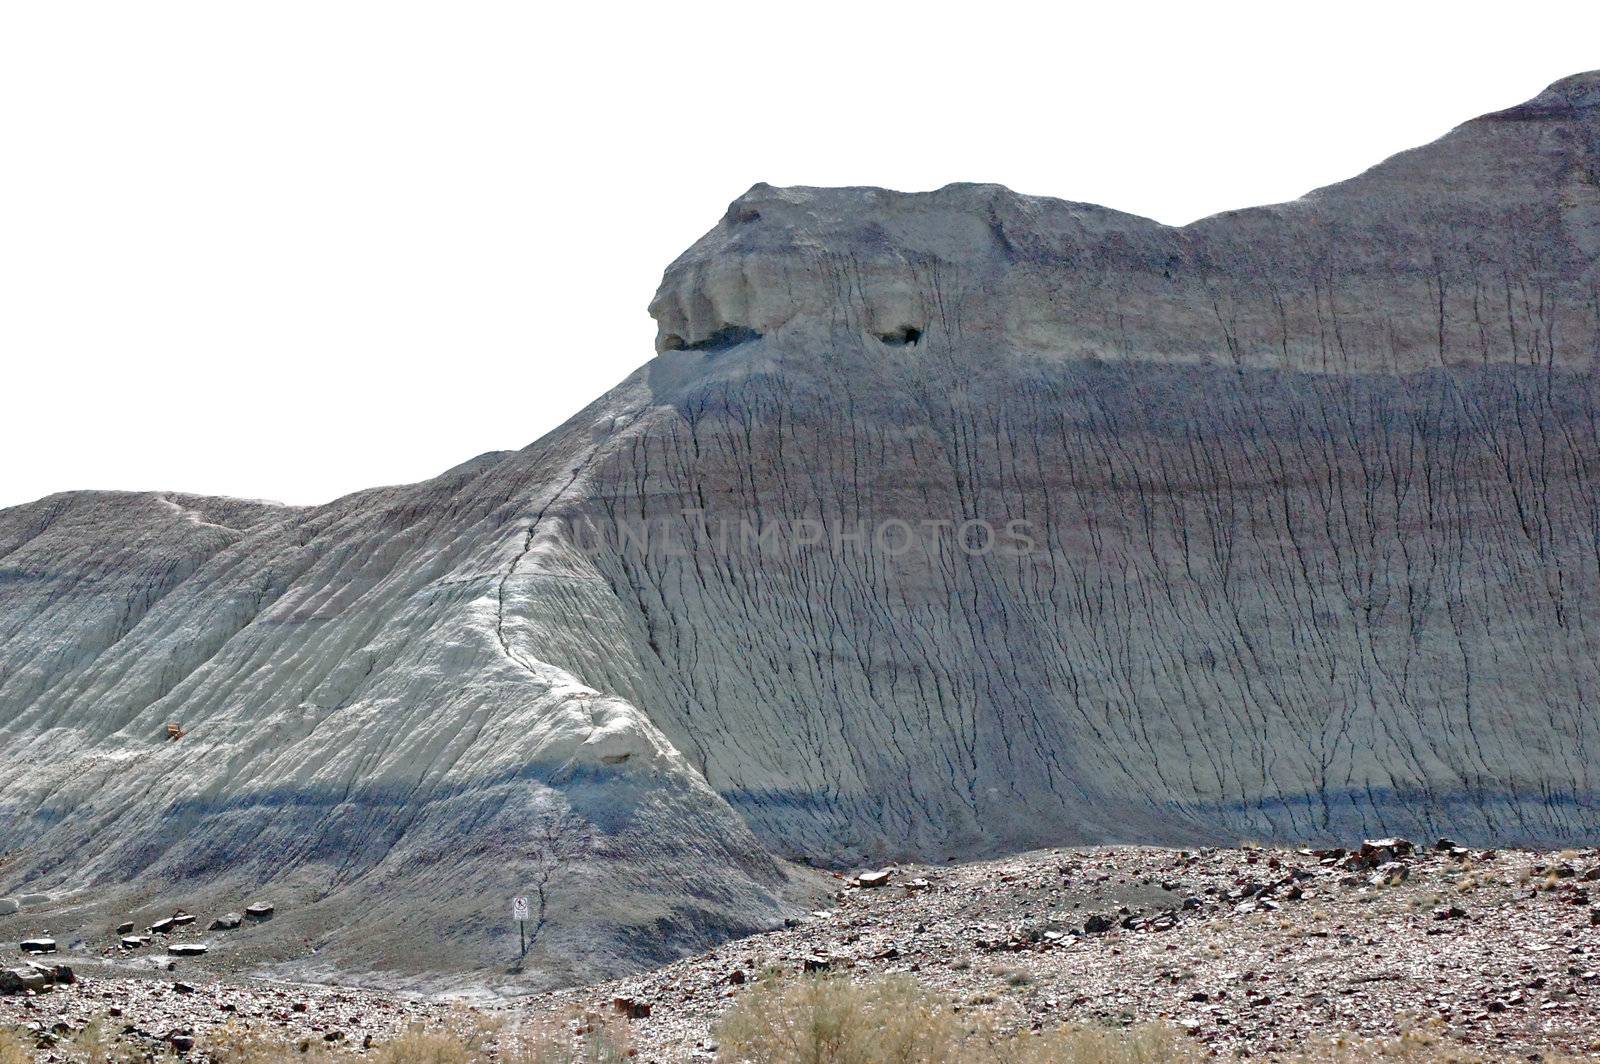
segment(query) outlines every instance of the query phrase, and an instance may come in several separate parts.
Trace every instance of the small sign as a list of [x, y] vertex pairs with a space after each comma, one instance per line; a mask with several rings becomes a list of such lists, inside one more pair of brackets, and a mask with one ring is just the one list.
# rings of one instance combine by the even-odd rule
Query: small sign
[[519, 921], [526, 921], [529, 917], [529, 906], [527, 897], [516, 897], [513, 901], [513, 919]]

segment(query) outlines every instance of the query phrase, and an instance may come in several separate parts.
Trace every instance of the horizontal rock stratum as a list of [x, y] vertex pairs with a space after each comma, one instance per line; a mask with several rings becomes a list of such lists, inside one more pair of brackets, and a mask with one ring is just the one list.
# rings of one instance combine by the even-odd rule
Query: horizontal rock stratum
[[963, 184], [928, 193], [756, 186], [668, 270], [651, 309], [660, 326], [656, 359], [525, 451], [481, 456], [432, 480], [302, 508], [164, 493], [67, 493], [0, 513], [0, 744], [0, 895], [43, 889], [65, 907], [161, 896], [192, 910], [270, 896], [289, 904], [259, 929], [259, 959], [287, 961], [310, 939], [322, 963], [410, 972], [503, 965], [516, 946], [510, 896], [547, 900], [530, 965], [551, 980], [621, 971], [775, 923], [808, 904], [815, 877], [794, 865], [974, 856], [1082, 842], [1306, 841], [1394, 833], [1557, 845], [1600, 838], [1600, 393], [1600, 73], [1585, 73], [1297, 202], [1218, 215], [1179, 229], [1106, 209]]

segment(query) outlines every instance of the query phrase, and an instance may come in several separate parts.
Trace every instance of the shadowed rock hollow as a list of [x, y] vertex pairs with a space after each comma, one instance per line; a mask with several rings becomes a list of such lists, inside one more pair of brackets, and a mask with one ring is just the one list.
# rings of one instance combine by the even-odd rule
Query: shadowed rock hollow
[[[67, 899], [278, 892], [297, 901], [273, 923], [322, 943], [327, 963], [413, 970], [490, 965], [516, 937], [500, 911], [561, 857], [533, 962], [549, 979], [623, 969], [773, 923], [805, 902], [810, 880], [780, 858], [838, 864], [903, 855], [935, 860], [1070, 842], [1346, 839], [1360, 833], [1446, 833], [1470, 841], [1566, 843], [1599, 836], [1600, 638], [1600, 76], [1591, 72], [1301, 200], [1170, 227], [1110, 210], [962, 184], [927, 193], [756, 186], [668, 271], [651, 309], [660, 326], [657, 358], [536, 445], [475, 460], [435, 479], [303, 509], [165, 494], [70, 493], [0, 513], [0, 842], [0, 889], [42, 888]], [[291, 956], [263, 936], [265, 960]]]

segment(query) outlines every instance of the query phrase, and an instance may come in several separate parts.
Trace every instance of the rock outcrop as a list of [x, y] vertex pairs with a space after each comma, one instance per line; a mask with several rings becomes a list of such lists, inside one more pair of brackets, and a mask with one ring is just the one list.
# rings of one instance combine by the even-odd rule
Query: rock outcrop
[[297, 903], [256, 934], [317, 937], [333, 962], [426, 970], [445, 940], [471, 965], [516, 952], [508, 898], [536, 895], [535, 966], [555, 979], [618, 970], [778, 922], [802, 902], [808, 883], [782, 856], [842, 866], [895, 857], [937, 859], [1072, 842], [1343, 838], [1383, 834], [1562, 844], [1598, 837], [1600, 600], [1600, 74], [1586, 73], [1292, 204], [1228, 213], [1178, 229], [1097, 207], [960, 184], [929, 193], [756, 187], [668, 271], [651, 309], [660, 327], [657, 358], [549, 436], [520, 452], [486, 455], [421, 485], [378, 489], [309, 509], [167, 494], [73, 493], [0, 513], [0, 848], [22, 856], [0, 870], [0, 893], [35, 884], [62, 899], [160, 884], [222, 911], [272, 887]]

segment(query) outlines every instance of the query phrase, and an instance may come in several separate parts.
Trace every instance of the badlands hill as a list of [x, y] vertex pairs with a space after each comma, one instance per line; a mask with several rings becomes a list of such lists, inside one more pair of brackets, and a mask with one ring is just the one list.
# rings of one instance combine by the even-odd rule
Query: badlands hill
[[1346, 840], [1362, 833], [1450, 834], [1466, 842], [1567, 844], [1600, 836], [1600, 159], [1600, 73], [1585, 73], [1304, 199], [1172, 227], [1098, 207], [961, 184], [928, 193], [756, 186], [668, 270], [650, 310], [660, 325], [657, 357], [546, 438], [517, 453], [484, 455], [433, 480], [300, 508], [163, 493], [68, 493], [0, 514], [0, 891], [49, 893], [45, 914], [0, 917], [0, 931], [106, 920], [115, 912], [278, 900], [281, 916], [225, 946], [253, 962], [417, 972], [503, 966], [516, 950], [506, 899], [542, 890], [549, 905], [529, 964], [549, 981], [615, 972], [783, 922], [813, 897], [816, 876], [788, 861], [840, 866], [903, 857], [935, 861], [1069, 843]]

